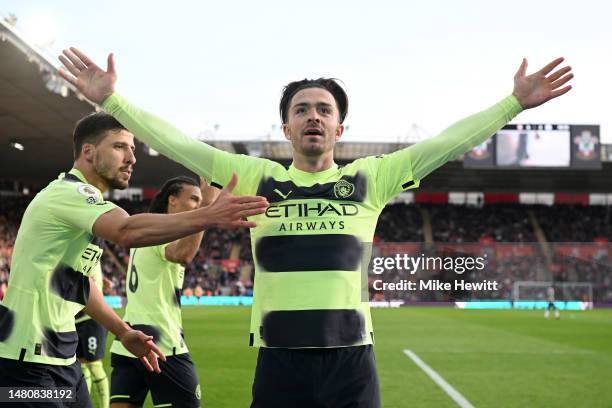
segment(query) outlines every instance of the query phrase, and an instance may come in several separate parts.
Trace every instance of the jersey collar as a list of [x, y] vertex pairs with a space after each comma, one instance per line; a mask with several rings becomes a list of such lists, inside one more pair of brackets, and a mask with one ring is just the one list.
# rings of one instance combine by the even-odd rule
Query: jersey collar
[[84, 176], [78, 169], [74, 168], [73, 168], [67, 173], [76, 177], [82, 182], [88, 184], [89, 184]]
[[338, 169], [338, 165], [335, 163], [328, 169], [318, 172], [307, 172], [296, 168], [293, 163], [289, 166], [288, 172], [292, 180], [300, 180], [309, 181], [314, 179], [318, 180], [322, 180], [330, 177], [337, 173]]

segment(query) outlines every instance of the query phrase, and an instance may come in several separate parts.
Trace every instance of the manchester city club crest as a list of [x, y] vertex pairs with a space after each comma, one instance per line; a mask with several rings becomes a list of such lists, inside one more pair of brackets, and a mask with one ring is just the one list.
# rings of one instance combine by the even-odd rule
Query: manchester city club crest
[[338, 198], [346, 198], [350, 196], [354, 193], [355, 189], [355, 186], [351, 183], [345, 180], [339, 180], [334, 186], [334, 195]]

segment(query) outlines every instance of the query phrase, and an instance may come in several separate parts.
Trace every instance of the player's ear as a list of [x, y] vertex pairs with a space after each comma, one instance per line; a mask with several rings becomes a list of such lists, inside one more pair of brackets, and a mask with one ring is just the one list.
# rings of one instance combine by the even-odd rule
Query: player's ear
[[95, 151], [95, 145], [88, 143], [84, 143], [81, 148], [81, 157], [83, 157], [88, 161], [89, 161], [93, 160], [93, 156]]
[[343, 124], [339, 124], [336, 129], [335, 139], [336, 141], [340, 140], [340, 139], [344, 132], [345, 128]]
[[286, 139], [289, 140], [291, 140], [291, 137], [289, 128], [288, 124], [284, 123], [283, 125], [282, 123], [282, 129]]
[[168, 206], [175, 206], [177, 203], [177, 197], [173, 195], [169, 195], [168, 200]]

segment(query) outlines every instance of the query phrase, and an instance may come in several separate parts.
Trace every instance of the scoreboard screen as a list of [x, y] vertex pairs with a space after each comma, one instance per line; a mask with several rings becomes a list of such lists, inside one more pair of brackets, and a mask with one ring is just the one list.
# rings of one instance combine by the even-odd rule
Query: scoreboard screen
[[590, 170], [601, 169], [601, 162], [600, 127], [596, 125], [540, 124], [515, 124], [505, 126], [492, 137], [466, 154], [462, 160], [465, 168], [496, 169], [578, 169]]
[[496, 166], [503, 167], [569, 167], [571, 163], [570, 129], [569, 125], [509, 125], [497, 133], [496, 148]]

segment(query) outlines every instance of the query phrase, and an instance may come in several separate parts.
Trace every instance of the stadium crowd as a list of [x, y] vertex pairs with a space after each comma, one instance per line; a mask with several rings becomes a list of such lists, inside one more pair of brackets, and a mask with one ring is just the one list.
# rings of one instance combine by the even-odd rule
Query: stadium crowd
[[[477, 278], [500, 281], [499, 291], [487, 292], [487, 298], [511, 299], [512, 285], [515, 280], [527, 281], [552, 279], [559, 282], [593, 282], [594, 298], [600, 301], [612, 302], [612, 270], [610, 252], [612, 237], [611, 208], [602, 206], [528, 206], [516, 204], [498, 204], [476, 207], [452, 205], [420, 205], [398, 203], [387, 206], [381, 214], [374, 239], [375, 243], [397, 242], [416, 243], [408, 248], [414, 255], [423, 254], [430, 256], [456, 257], [488, 254], [488, 266]], [[252, 294], [253, 270], [249, 230], [232, 231], [212, 229], [206, 232], [202, 245], [193, 262], [186, 267], [183, 293], [188, 295], [203, 296]], [[0, 299], [7, 285], [13, 245], [20, 221], [31, 197], [19, 196], [2, 196], [0, 202]], [[125, 278], [130, 254], [126, 249], [107, 242], [101, 265], [104, 275], [112, 281], [112, 289], [108, 294], [125, 295]], [[116, 202], [129, 213], [134, 214], [147, 211], [149, 200], [124, 200]], [[561, 242], [598, 244], [599, 250], [576, 256], [577, 244], [559, 249], [556, 245]], [[405, 292], [405, 298], [409, 300], [441, 300], [453, 298], [456, 294], [438, 294], [436, 299], [419, 292]], [[550, 256], [536, 237], [535, 228], [527, 212], [532, 211], [550, 247]], [[411, 278], [400, 271], [390, 271], [386, 277], [390, 281]], [[428, 214], [433, 242], [426, 242], [424, 213]], [[448, 279], [443, 270], [428, 271], [431, 278]], [[468, 296], [478, 297], [480, 293], [474, 292]], [[374, 291], [373, 298], [380, 298]]]

